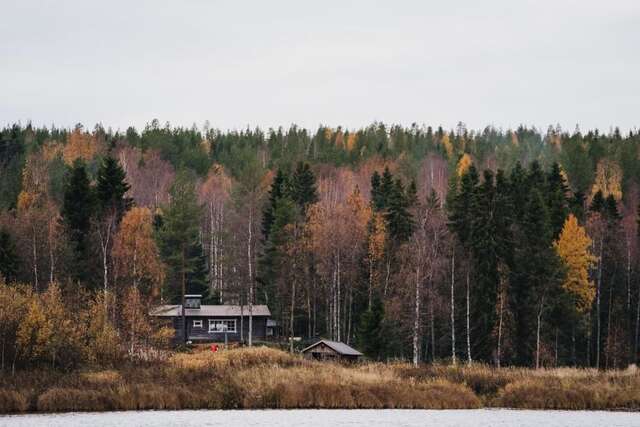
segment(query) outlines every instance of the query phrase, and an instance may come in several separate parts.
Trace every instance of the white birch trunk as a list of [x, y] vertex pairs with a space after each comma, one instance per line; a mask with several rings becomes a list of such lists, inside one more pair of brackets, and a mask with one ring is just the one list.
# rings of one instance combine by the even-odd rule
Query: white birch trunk
[[415, 297], [414, 313], [413, 348], [413, 364], [417, 367], [419, 360], [419, 342], [420, 334], [419, 336], [420, 320], [420, 300], [421, 296], [420, 291], [420, 269], [419, 265], [416, 269]]
[[37, 293], [39, 289], [38, 268], [37, 241], [35, 226], [32, 226], [32, 261], [33, 265], [34, 283], [35, 290]]

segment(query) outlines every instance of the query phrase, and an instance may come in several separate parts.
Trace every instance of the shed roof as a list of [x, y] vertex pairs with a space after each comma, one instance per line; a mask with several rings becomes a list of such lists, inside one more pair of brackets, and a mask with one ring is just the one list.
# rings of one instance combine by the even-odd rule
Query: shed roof
[[[185, 309], [185, 315], [188, 317], [204, 316], [229, 317], [242, 316], [249, 316], [249, 310], [248, 306], [230, 305], [201, 305], [199, 309], [189, 308]], [[149, 315], [160, 317], [176, 317], [181, 316], [181, 305], [162, 305], [152, 309]], [[269, 308], [265, 305], [253, 305], [252, 310], [252, 315], [258, 317], [263, 316], [267, 317], [271, 315]]]
[[323, 339], [307, 347], [301, 351], [303, 353], [308, 351], [317, 346], [321, 343], [323, 343], [338, 353], [342, 355], [358, 356], [362, 356], [363, 354], [348, 345], [341, 342], [333, 341]]

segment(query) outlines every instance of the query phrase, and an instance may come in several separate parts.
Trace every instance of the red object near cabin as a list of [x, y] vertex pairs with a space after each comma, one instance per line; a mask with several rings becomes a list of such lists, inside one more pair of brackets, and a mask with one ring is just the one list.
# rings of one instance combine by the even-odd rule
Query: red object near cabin
[[212, 344], [211, 347], [211, 351], [213, 352], [217, 352], [218, 350], [218, 345], [216, 344]]

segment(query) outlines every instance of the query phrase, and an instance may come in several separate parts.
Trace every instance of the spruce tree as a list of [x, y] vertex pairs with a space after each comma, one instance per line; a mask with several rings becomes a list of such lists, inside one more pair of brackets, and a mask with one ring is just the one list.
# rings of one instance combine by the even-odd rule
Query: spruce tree
[[3, 228], [0, 231], [0, 275], [8, 282], [12, 282], [16, 280], [19, 266], [19, 258], [18, 258], [16, 246], [11, 236], [7, 230]]
[[618, 209], [617, 202], [613, 195], [610, 195], [605, 199], [603, 211], [607, 220], [611, 223], [615, 223], [621, 220], [622, 216]]
[[286, 227], [294, 222], [299, 213], [297, 211], [297, 205], [288, 196], [277, 199], [273, 215], [273, 221], [269, 237], [265, 245], [262, 255], [259, 260], [259, 264], [257, 281], [263, 285], [267, 300], [265, 302], [277, 310], [278, 306], [282, 303], [274, 298], [275, 293], [276, 281], [279, 276], [283, 261], [283, 247], [286, 243]]
[[63, 206], [61, 212], [62, 221], [67, 233], [71, 247], [74, 267], [71, 272], [75, 279], [86, 283], [90, 277], [90, 245], [89, 235], [91, 228], [91, 221], [95, 208], [95, 200], [93, 190], [91, 186], [84, 162], [78, 159], [74, 163], [65, 178]]
[[276, 205], [279, 199], [289, 194], [289, 177], [283, 169], [278, 169], [275, 176], [268, 194], [269, 196], [263, 211], [262, 230], [264, 243], [268, 241], [271, 230], [275, 217], [275, 211]]
[[218, 302], [215, 297], [209, 290], [208, 271], [205, 254], [202, 245], [199, 241], [198, 241], [189, 248], [189, 252], [188, 254], [193, 263], [192, 270], [187, 273], [187, 294], [198, 294], [202, 295], [202, 302], [206, 304]]
[[381, 177], [377, 170], [373, 172], [371, 179], [371, 202], [373, 210], [377, 212], [384, 210], [384, 199], [382, 194], [381, 183]]
[[495, 327], [497, 291], [500, 278], [498, 269], [500, 252], [496, 219], [497, 212], [495, 207], [496, 197], [493, 174], [490, 170], [485, 170], [484, 175], [484, 180], [475, 193], [469, 215], [471, 222], [471, 230], [469, 238], [469, 245], [471, 249], [475, 282], [471, 294], [474, 329], [474, 346], [473, 353], [476, 359], [490, 362], [494, 345], [492, 332]]
[[315, 177], [310, 168], [308, 163], [299, 162], [295, 171], [292, 176], [291, 185], [290, 196], [297, 204], [302, 214], [305, 214], [308, 206], [318, 201], [318, 196], [316, 188]]
[[605, 199], [604, 199], [602, 191], [598, 190], [594, 195], [592, 199], [592, 201], [588, 209], [592, 212], [597, 212], [603, 214], [604, 214], [605, 210]]
[[380, 201], [381, 211], [387, 209], [391, 197], [394, 190], [394, 183], [393, 176], [390, 171], [388, 167], [385, 167], [381, 178], [380, 185]]
[[358, 334], [357, 341], [362, 352], [368, 357], [375, 360], [380, 360], [385, 352], [385, 338], [383, 333], [384, 306], [380, 298], [376, 297], [373, 301], [371, 308], [367, 309], [361, 316], [358, 328]]
[[585, 195], [580, 191], [576, 191], [570, 199], [569, 204], [569, 210], [581, 223], [585, 221]]
[[449, 226], [456, 235], [463, 246], [469, 247], [472, 232], [473, 214], [472, 209], [475, 202], [479, 179], [475, 166], [471, 165], [467, 171], [461, 177], [459, 187], [449, 209]]
[[121, 219], [124, 214], [132, 205], [132, 199], [125, 196], [130, 187], [126, 181], [126, 174], [115, 158], [109, 156], [105, 158], [98, 171], [95, 192], [98, 209], [101, 216], [113, 211], [117, 216], [117, 223]]
[[554, 239], [560, 234], [569, 211], [567, 198], [568, 192], [568, 188], [562, 175], [558, 163], [553, 163], [552, 168], [548, 176], [546, 192], [549, 213], [550, 225]]
[[[197, 274], [202, 262], [202, 252], [199, 248], [199, 242], [198, 238], [200, 221], [201, 209], [198, 203], [195, 188], [195, 179], [189, 172], [181, 171], [177, 175], [170, 191], [171, 198], [162, 219], [162, 226], [159, 232], [161, 254], [168, 267], [168, 273], [165, 285], [165, 292], [164, 297], [173, 303], [184, 305], [184, 296], [190, 288], [189, 279], [200, 279]], [[183, 315], [182, 324], [182, 331], [186, 326], [186, 320]], [[185, 334], [183, 338], [186, 343], [187, 338]]]
[[518, 240], [515, 247], [515, 259], [512, 268], [509, 297], [514, 320], [514, 337], [515, 363], [524, 366], [531, 366], [534, 361], [538, 315], [544, 320], [544, 312], [549, 310], [553, 296], [557, 294], [560, 277], [560, 262], [551, 244], [552, 234], [546, 205], [539, 189], [535, 189], [530, 193], [523, 220], [519, 225]]
[[403, 242], [408, 240], [413, 232], [414, 226], [414, 220], [409, 210], [409, 201], [402, 182], [400, 179], [396, 179], [394, 183], [388, 199], [387, 206], [386, 218], [388, 226], [390, 238], [395, 242]]
[[530, 187], [527, 181], [527, 174], [520, 162], [517, 162], [511, 171], [509, 179], [510, 197], [513, 207], [513, 212], [514, 220], [521, 221], [524, 216], [526, 206], [529, 195]]

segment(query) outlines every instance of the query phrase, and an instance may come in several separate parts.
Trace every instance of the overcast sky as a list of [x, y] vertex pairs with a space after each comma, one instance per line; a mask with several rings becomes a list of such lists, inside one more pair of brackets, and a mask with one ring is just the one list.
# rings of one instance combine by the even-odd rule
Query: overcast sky
[[80, 121], [91, 129], [96, 122], [121, 130], [132, 124], [140, 128], [154, 118], [178, 125], [204, 124], [223, 129], [296, 124], [313, 129], [319, 124], [359, 127], [377, 120], [408, 125], [414, 122], [453, 127], [461, 120], [474, 129], [490, 125], [505, 128], [526, 124], [543, 128], [558, 123], [565, 129], [620, 126], [624, 130], [640, 127], [640, 0], [524, 1], [314, 1], [103, 1], [61, 1], [0, 0], [0, 126], [17, 121], [69, 127]]

